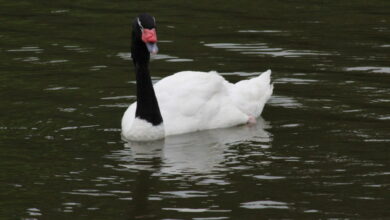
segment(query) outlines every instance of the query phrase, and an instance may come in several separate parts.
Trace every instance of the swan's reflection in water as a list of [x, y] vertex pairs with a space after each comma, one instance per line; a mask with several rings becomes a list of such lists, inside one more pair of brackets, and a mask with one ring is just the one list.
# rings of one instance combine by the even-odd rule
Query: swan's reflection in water
[[270, 127], [269, 123], [258, 117], [257, 124], [250, 126], [246, 125], [230, 128], [209, 130], [174, 136], [169, 136], [164, 140], [153, 142], [129, 142], [125, 143], [124, 149], [115, 152], [109, 157], [118, 161], [119, 169], [131, 171], [138, 170], [149, 170], [162, 175], [167, 174], [194, 174], [209, 173], [215, 171], [221, 171], [227, 169], [223, 165], [227, 155], [229, 146], [233, 144], [238, 144], [246, 142], [250, 143], [254, 142], [269, 145], [271, 140], [270, 134], [264, 130]]
[[[204, 197], [210, 197], [210, 192], [207, 188], [208, 185], [226, 185], [230, 182], [226, 176], [230, 169], [246, 166], [240, 162], [240, 157], [246, 157], [235, 148], [238, 144], [244, 148], [252, 148], [260, 145], [270, 147], [271, 135], [265, 129], [271, 126], [261, 118], [258, 118], [256, 125], [250, 126], [246, 125], [230, 128], [210, 130], [168, 137], [161, 141], [144, 143], [130, 142], [125, 143], [124, 148], [112, 153], [109, 158], [116, 160], [118, 164], [113, 168], [117, 170], [136, 173], [135, 178], [134, 187], [132, 190], [132, 216], [135, 218], [154, 218], [161, 210], [156, 208], [154, 201], [189, 198]], [[163, 187], [160, 181], [171, 181], [168, 187]], [[188, 207], [182, 207], [183, 209], [175, 207], [175, 210], [188, 212]], [[205, 186], [205, 189], [200, 189], [192, 184]], [[216, 208], [210, 207], [205, 209], [208, 213]], [[171, 210], [173, 207], [163, 207], [163, 210]], [[257, 150], [250, 149], [249, 152], [258, 153]], [[222, 210], [216, 210], [217, 213]]]

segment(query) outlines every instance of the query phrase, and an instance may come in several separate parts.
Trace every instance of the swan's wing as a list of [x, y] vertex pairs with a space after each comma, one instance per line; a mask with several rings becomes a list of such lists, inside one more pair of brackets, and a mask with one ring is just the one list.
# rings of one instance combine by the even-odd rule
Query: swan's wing
[[229, 91], [227, 87], [228, 82], [222, 77], [214, 72], [204, 72], [184, 71], [165, 78], [155, 84], [155, 88], [157, 97], [164, 122], [167, 135], [191, 132], [192, 131], [232, 126], [244, 123], [248, 120], [248, 116], [239, 110], [232, 101], [229, 95]]

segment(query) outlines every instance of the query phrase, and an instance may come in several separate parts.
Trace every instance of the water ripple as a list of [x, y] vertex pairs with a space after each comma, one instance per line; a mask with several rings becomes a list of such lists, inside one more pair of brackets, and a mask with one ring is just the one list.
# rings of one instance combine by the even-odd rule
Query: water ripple
[[44, 50], [36, 46], [25, 46], [17, 49], [13, 49], [7, 50], [9, 52], [31, 52], [40, 53]]
[[277, 176], [261, 175], [257, 175], [253, 176], [255, 179], [266, 180], [274, 180], [285, 179], [286, 177], [281, 176]]
[[359, 67], [349, 67], [344, 69], [347, 71], [364, 71], [374, 73], [390, 73], [390, 67], [383, 67], [367, 66], [363, 66]]
[[32, 216], [41, 216], [42, 214], [40, 209], [36, 208], [29, 208], [26, 210], [29, 215]]
[[161, 208], [164, 210], [170, 210], [180, 212], [184, 212], [195, 213], [212, 212], [231, 212], [231, 210], [214, 210], [207, 208]]
[[274, 81], [274, 82], [278, 84], [285, 84], [289, 83], [297, 85], [304, 85], [311, 84], [317, 82], [319, 82], [319, 80], [309, 79], [290, 78], [279, 78]]
[[280, 48], [274, 48], [270, 47], [265, 43], [242, 44], [236, 43], [209, 43], [203, 45], [214, 48], [219, 49], [224, 49], [228, 51], [232, 51], [239, 52], [242, 54], [255, 55], [269, 55], [275, 57], [289, 57], [293, 58], [294, 57], [311, 56], [315, 55], [316, 56], [326, 56], [335, 54], [317, 51], [309, 50], [291, 50]]
[[289, 207], [287, 203], [283, 202], [267, 200], [264, 200], [260, 201], [256, 201], [241, 203], [240, 207], [248, 209], [289, 209]]
[[77, 87], [66, 87], [61, 86], [57, 87], [52, 87], [44, 89], [45, 90], [49, 91], [64, 90], [77, 90], [81, 88]]
[[136, 96], [132, 95], [128, 96], [119, 96], [107, 97], [103, 97], [99, 99], [106, 100], [119, 100], [121, 99], [134, 100], [136, 99]]
[[191, 190], [189, 191], [171, 191], [159, 192], [162, 194], [168, 196], [164, 196], [162, 197], [179, 198], [189, 198], [204, 197], [208, 197], [207, 192], [197, 191]]
[[282, 33], [286, 31], [276, 30], [240, 30], [237, 32], [242, 33]]
[[273, 95], [269, 101], [268, 104], [274, 106], [278, 106], [286, 108], [302, 108], [300, 107], [304, 106], [295, 99], [291, 97], [281, 96], [279, 96]]

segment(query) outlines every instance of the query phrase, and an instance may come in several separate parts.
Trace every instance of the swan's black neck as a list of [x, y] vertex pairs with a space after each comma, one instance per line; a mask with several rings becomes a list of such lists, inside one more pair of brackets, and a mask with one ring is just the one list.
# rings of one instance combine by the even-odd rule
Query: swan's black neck
[[137, 94], [137, 99], [136, 116], [149, 122], [154, 125], [158, 125], [162, 123], [163, 119], [162, 118], [157, 100], [150, 75], [149, 70], [147, 65], [142, 65], [135, 64], [136, 72]]
[[136, 72], [137, 98], [136, 117], [146, 120], [154, 125], [160, 125], [163, 121], [153, 86], [149, 71], [149, 63], [150, 55], [148, 50], [145, 44], [141, 39], [141, 33], [137, 27], [135, 22], [133, 25], [131, 52]]

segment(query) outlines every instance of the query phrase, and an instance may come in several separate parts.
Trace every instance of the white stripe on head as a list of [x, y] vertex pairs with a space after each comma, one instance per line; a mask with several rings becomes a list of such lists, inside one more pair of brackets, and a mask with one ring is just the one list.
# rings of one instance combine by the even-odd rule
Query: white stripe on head
[[139, 26], [141, 29], [141, 31], [144, 29], [140, 21], [139, 17], [137, 17], [137, 21]]

